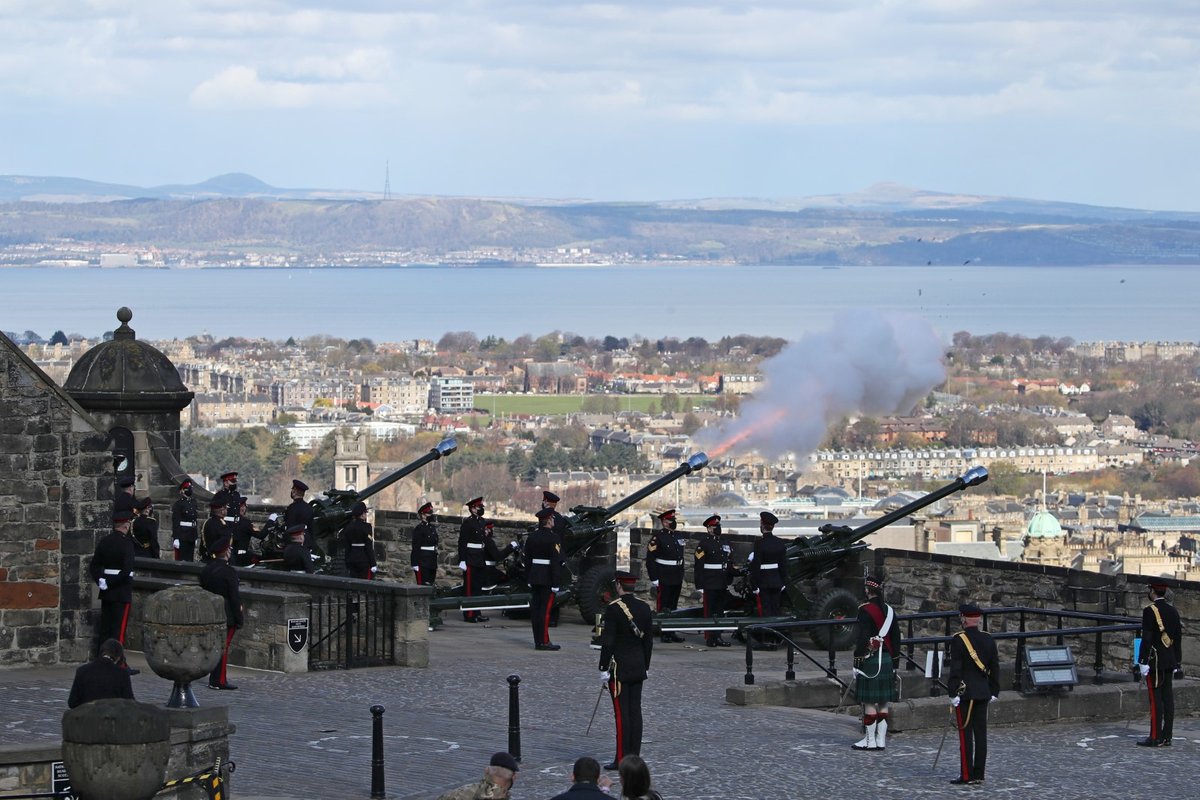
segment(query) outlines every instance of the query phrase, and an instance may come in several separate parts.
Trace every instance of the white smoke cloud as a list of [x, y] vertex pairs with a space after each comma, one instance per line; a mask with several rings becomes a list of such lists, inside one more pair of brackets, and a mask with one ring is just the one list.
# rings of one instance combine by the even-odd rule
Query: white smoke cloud
[[806, 334], [798, 341], [788, 344], [779, 354], [763, 362], [764, 385], [742, 404], [740, 416], [728, 425], [696, 432], [699, 443], [712, 451], [724, 443], [741, 436], [729, 453], [755, 451], [772, 458], [792, 451], [800, 460], [817, 449], [831, 424], [849, 415], [879, 416], [906, 412], [944, 379], [943, 344], [933, 327], [920, 318], [871, 310], [858, 310], [839, 313], [830, 331]]

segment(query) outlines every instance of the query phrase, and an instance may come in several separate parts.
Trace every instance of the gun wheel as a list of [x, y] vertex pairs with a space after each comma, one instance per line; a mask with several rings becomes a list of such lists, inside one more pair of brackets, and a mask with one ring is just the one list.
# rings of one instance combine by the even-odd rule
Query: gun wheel
[[577, 581], [578, 593], [578, 605], [583, 621], [589, 625], [595, 623], [596, 615], [602, 613], [607, 604], [614, 599], [612, 585], [615, 578], [615, 570], [607, 566], [595, 566], [585, 572]]
[[834, 650], [847, 650], [854, 646], [856, 635], [856, 624], [859, 601], [855, 595], [847, 590], [838, 588], [830, 591], [821, 597], [813, 608], [813, 619], [847, 620], [846, 625], [837, 625], [816, 627], [811, 629], [810, 637], [817, 646], [823, 649], [829, 649], [831, 638]]

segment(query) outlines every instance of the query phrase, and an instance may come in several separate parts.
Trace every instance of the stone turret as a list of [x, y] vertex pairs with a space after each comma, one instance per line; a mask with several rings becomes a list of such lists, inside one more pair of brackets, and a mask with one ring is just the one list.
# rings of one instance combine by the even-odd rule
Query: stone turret
[[192, 402], [194, 394], [183, 384], [173, 363], [158, 349], [137, 339], [129, 323], [133, 316], [131, 309], [123, 307], [116, 312], [120, 324], [113, 333], [112, 339], [90, 349], [74, 365], [64, 385], [65, 391], [94, 418], [109, 430], [114, 451], [114, 463], [120, 471], [120, 452], [130, 451], [137, 495], [150, 494], [160, 499], [172, 498], [182, 471], [178, 469], [180, 442], [180, 412]]

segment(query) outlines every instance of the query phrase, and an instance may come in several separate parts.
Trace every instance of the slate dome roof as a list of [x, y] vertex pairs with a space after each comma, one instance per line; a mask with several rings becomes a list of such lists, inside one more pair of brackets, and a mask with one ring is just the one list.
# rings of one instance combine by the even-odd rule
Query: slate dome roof
[[135, 332], [128, 324], [133, 312], [125, 306], [116, 311], [120, 324], [110, 341], [100, 343], [86, 352], [74, 365], [63, 387], [84, 409], [111, 411], [157, 411], [181, 409], [190, 403], [194, 395], [183, 383], [174, 364], [158, 349], [136, 339]]

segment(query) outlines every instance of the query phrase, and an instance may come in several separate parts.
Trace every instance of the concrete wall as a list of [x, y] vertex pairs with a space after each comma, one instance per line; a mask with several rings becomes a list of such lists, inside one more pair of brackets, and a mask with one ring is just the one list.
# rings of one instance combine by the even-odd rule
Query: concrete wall
[[103, 434], [98, 434], [93, 420], [66, 396], [4, 336], [0, 334], [0, 666], [86, 661], [92, 648], [93, 619], [98, 620], [98, 603], [85, 567], [99, 537], [108, 529], [112, 495], [111, 462]]

